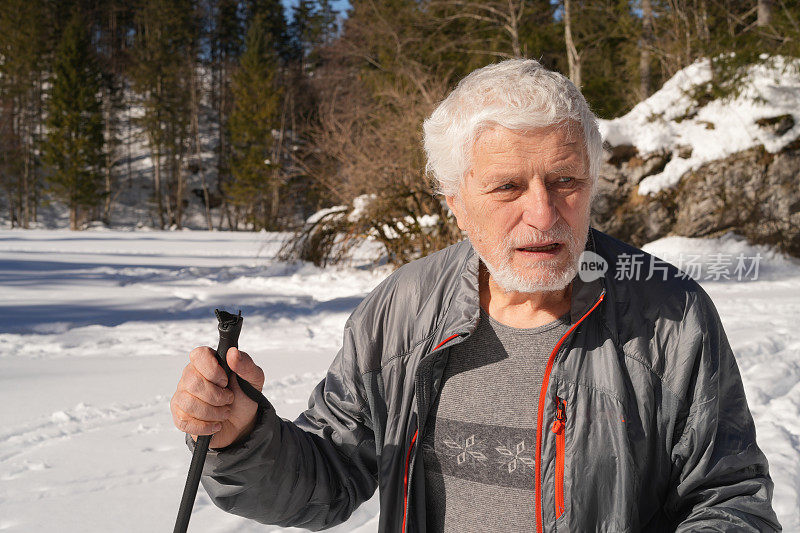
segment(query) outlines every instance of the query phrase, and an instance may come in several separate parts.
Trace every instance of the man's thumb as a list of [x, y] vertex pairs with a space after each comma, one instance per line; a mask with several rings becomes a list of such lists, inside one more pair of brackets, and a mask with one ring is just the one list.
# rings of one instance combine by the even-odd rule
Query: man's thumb
[[228, 364], [232, 371], [253, 385], [257, 390], [261, 391], [263, 387], [265, 379], [263, 370], [255, 364], [251, 357], [245, 352], [241, 351], [234, 347], [230, 347], [226, 355]]

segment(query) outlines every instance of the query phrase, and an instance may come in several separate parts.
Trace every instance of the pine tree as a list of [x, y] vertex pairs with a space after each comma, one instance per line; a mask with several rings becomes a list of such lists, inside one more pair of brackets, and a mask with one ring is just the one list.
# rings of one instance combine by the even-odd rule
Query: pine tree
[[[232, 106], [232, 99], [230, 87], [232, 74], [244, 47], [243, 31], [244, 15], [241, 11], [239, 0], [215, 0], [211, 12], [210, 37], [211, 102], [217, 134], [216, 157], [216, 192], [218, 193], [225, 189], [230, 180], [230, 167], [231, 153], [228, 124]], [[227, 216], [229, 227], [235, 226], [226, 200], [223, 196], [223, 202], [218, 226], [222, 228], [223, 216]]]
[[54, 30], [53, 25], [48, 23], [48, 6], [45, 0], [4, 0], [0, 14], [0, 184], [6, 195], [11, 223], [26, 228], [36, 220], [41, 186], [41, 162], [38, 155], [42, 129], [43, 90]]
[[134, 67], [131, 72], [135, 89], [142, 95], [144, 115], [139, 121], [145, 130], [154, 165], [153, 179], [155, 200], [159, 224], [162, 228], [172, 224], [181, 228], [182, 221], [185, 184], [183, 164], [188, 150], [191, 118], [191, 93], [198, 27], [194, 0], [143, 0], [136, 14], [137, 38], [133, 52], [134, 58]]
[[278, 0], [245, 0], [245, 18], [248, 30], [255, 24], [261, 25], [261, 30], [268, 40], [268, 47], [278, 54], [280, 60], [287, 61], [292, 55], [288, 29], [282, 2]]
[[288, 28], [294, 59], [300, 61], [304, 70], [312, 70], [321, 60], [319, 53], [323, 46], [330, 43], [336, 30], [336, 12], [327, 0], [300, 0], [292, 9], [292, 21]]
[[104, 150], [102, 102], [99, 97], [101, 89], [101, 76], [88, 34], [80, 16], [76, 10], [63, 33], [55, 58], [52, 86], [48, 103], [48, 133], [44, 148], [45, 160], [51, 167], [51, 173], [47, 180], [51, 192], [69, 207], [71, 229], [76, 230], [80, 227], [82, 210], [98, 205], [103, 199], [103, 176]]
[[271, 47], [262, 19], [258, 18], [251, 25], [247, 34], [245, 51], [242, 55], [240, 65], [232, 80], [232, 89], [234, 105], [229, 122], [229, 132], [232, 151], [231, 182], [224, 192], [232, 199], [233, 203], [244, 208], [248, 219], [255, 229], [272, 229], [277, 228], [281, 188], [279, 171], [280, 163], [272, 131], [279, 128], [282, 97], [282, 89], [277, 85], [278, 59]]
[[[106, 223], [110, 223], [113, 205], [121, 190], [120, 184], [122, 175], [121, 163], [123, 158], [123, 113], [127, 105], [125, 89], [127, 84], [125, 74], [127, 59], [128, 37], [135, 29], [133, 22], [134, 7], [124, 0], [103, 0], [91, 13], [92, 33], [95, 37], [95, 44], [103, 77], [102, 92], [105, 147], [104, 180], [104, 200], [99, 217]], [[132, 179], [128, 165], [128, 183]]]

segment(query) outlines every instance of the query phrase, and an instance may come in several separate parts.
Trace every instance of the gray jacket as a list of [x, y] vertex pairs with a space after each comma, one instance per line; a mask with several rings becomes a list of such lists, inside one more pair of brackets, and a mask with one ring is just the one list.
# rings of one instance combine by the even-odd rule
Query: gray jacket
[[[593, 229], [586, 244], [610, 264], [606, 276], [586, 284], [576, 277], [572, 290], [571, 329], [551, 351], [538, 407], [535, 501], [538, 531], [773, 531], [781, 529], [771, 505], [772, 487], [766, 458], [758, 447], [739, 372], [715, 308], [702, 288], [669, 265], [667, 281], [658, 273], [649, 280], [616, 280], [617, 263], [628, 254], [641, 254], [647, 266], [651, 256]], [[245, 442], [209, 454], [201, 481], [214, 502], [224, 510], [270, 524], [321, 529], [344, 522], [359, 505], [380, 489], [380, 532], [425, 531], [425, 474], [419, 443], [426, 426], [426, 416], [438, 393], [449, 349], [473, 333], [479, 318], [478, 259], [468, 240], [398, 269], [363, 300], [346, 323], [342, 347], [323, 381], [312, 392], [308, 409], [293, 423], [279, 418], [267, 401], [260, 410], [257, 427]]]

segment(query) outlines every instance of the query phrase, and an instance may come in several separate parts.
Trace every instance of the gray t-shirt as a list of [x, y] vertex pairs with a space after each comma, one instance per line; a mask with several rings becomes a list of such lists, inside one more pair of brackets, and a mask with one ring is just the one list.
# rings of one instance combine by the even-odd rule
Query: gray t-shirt
[[441, 393], [429, 416], [422, 442], [426, 479], [427, 530], [434, 532], [505, 531], [535, 531], [534, 469], [536, 420], [539, 394], [547, 361], [553, 348], [569, 327], [569, 313], [554, 322], [535, 328], [521, 329], [500, 324], [481, 309], [481, 318], [475, 332], [464, 342], [452, 348], [444, 373]]

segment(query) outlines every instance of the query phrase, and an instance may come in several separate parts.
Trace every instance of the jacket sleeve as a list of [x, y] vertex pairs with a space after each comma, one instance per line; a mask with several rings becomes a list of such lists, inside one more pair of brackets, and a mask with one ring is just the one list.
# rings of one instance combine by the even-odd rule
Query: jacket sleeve
[[737, 531], [780, 531], [780, 526], [771, 504], [773, 487], [768, 470], [767, 459], [757, 445], [754, 423], [748, 407], [739, 371], [715, 307], [706, 293], [698, 287], [695, 301], [688, 306], [681, 329], [678, 356], [670, 383], [682, 404], [679, 408], [671, 456], [672, 461], [671, 488], [665, 507], [666, 514], [672, 517], [677, 531]]
[[351, 325], [348, 320], [342, 347], [324, 378], [312, 392], [307, 410], [294, 422], [280, 419], [269, 401], [259, 407], [257, 426], [246, 440], [227, 448], [209, 451], [201, 480], [205, 489], [215, 504], [224, 510], [268, 524], [301, 527], [312, 530], [326, 529], [346, 521], [357, 507], [372, 496], [377, 485], [377, 462], [374, 436], [357, 364]]

